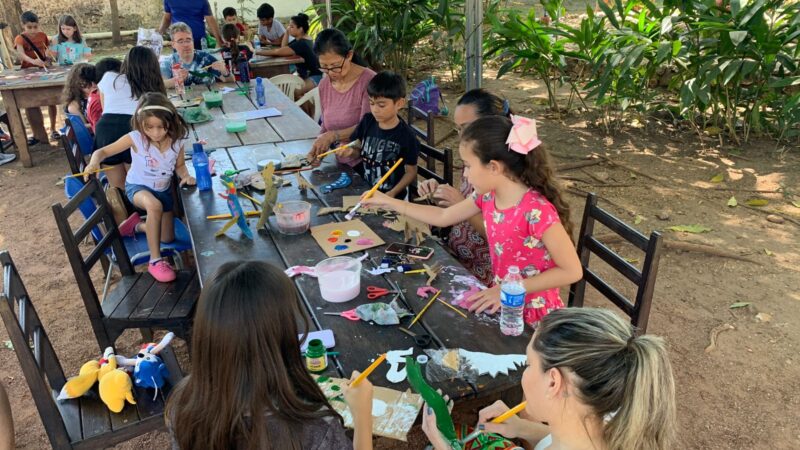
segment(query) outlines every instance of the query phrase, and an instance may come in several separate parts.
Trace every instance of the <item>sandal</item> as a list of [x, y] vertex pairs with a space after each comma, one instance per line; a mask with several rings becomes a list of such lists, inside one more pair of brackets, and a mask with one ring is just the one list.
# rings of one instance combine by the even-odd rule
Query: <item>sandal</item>
[[54, 131], [51, 132], [50, 137], [51, 140], [59, 140], [61, 136], [60, 132], [54, 130]]
[[28, 146], [33, 146], [39, 144], [40, 142], [37, 138], [33, 137], [31, 137], [27, 139], [27, 142]]

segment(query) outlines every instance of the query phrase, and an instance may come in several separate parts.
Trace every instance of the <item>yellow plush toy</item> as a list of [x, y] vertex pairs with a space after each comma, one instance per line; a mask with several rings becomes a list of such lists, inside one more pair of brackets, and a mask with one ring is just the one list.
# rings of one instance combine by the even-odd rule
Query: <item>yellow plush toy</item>
[[118, 413], [122, 411], [126, 400], [132, 404], [136, 404], [132, 392], [132, 382], [128, 373], [117, 367], [117, 360], [112, 347], [108, 347], [105, 351], [103, 359], [99, 361], [90, 361], [84, 364], [79, 371], [79, 375], [68, 380], [62, 388], [57, 400], [73, 399], [82, 396], [91, 389], [95, 382], [99, 380], [99, 390], [100, 398], [112, 412]]

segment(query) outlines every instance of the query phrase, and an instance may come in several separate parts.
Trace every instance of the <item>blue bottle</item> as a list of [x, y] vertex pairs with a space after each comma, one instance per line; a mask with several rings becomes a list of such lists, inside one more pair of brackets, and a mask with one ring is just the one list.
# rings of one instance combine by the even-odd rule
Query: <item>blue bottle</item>
[[264, 85], [261, 77], [256, 77], [256, 86], [255, 88], [257, 107], [262, 108], [266, 105]]
[[192, 160], [195, 171], [195, 177], [197, 181], [197, 186], [200, 191], [206, 191], [211, 190], [212, 186], [211, 177], [209, 169], [209, 162], [208, 157], [203, 148], [202, 144], [198, 143], [193, 143], [193, 151]]

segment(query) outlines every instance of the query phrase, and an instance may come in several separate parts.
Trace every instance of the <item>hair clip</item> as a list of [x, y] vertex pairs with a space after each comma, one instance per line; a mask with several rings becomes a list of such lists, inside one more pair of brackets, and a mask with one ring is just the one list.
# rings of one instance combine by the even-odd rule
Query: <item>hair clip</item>
[[502, 103], [502, 107], [503, 107], [502, 111], [502, 115], [504, 116], [508, 116], [510, 111], [510, 105], [508, 100], [506, 99], [504, 99]]
[[542, 143], [538, 138], [535, 120], [521, 116], [511, 115], [512, 127], [506, 142], [510, 150], [521, 154], [526, 155]]
[[171, 113], [175, 113], [169, 108], [164, 106], [158, 105], [147, 105], [149, 106], [144, 106], [139, 109], [139, 113], [148, 110], [161, 110], [166, 111]]

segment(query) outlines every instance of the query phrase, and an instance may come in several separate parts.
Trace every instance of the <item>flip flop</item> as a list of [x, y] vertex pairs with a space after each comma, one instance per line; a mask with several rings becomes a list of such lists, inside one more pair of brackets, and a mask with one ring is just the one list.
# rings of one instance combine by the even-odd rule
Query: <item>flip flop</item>
[[29, 138], [28, 137], [27, 142], [28, 146], [31, 146], [39, 144], [40, 142], [37, 138], [33, 137]]

